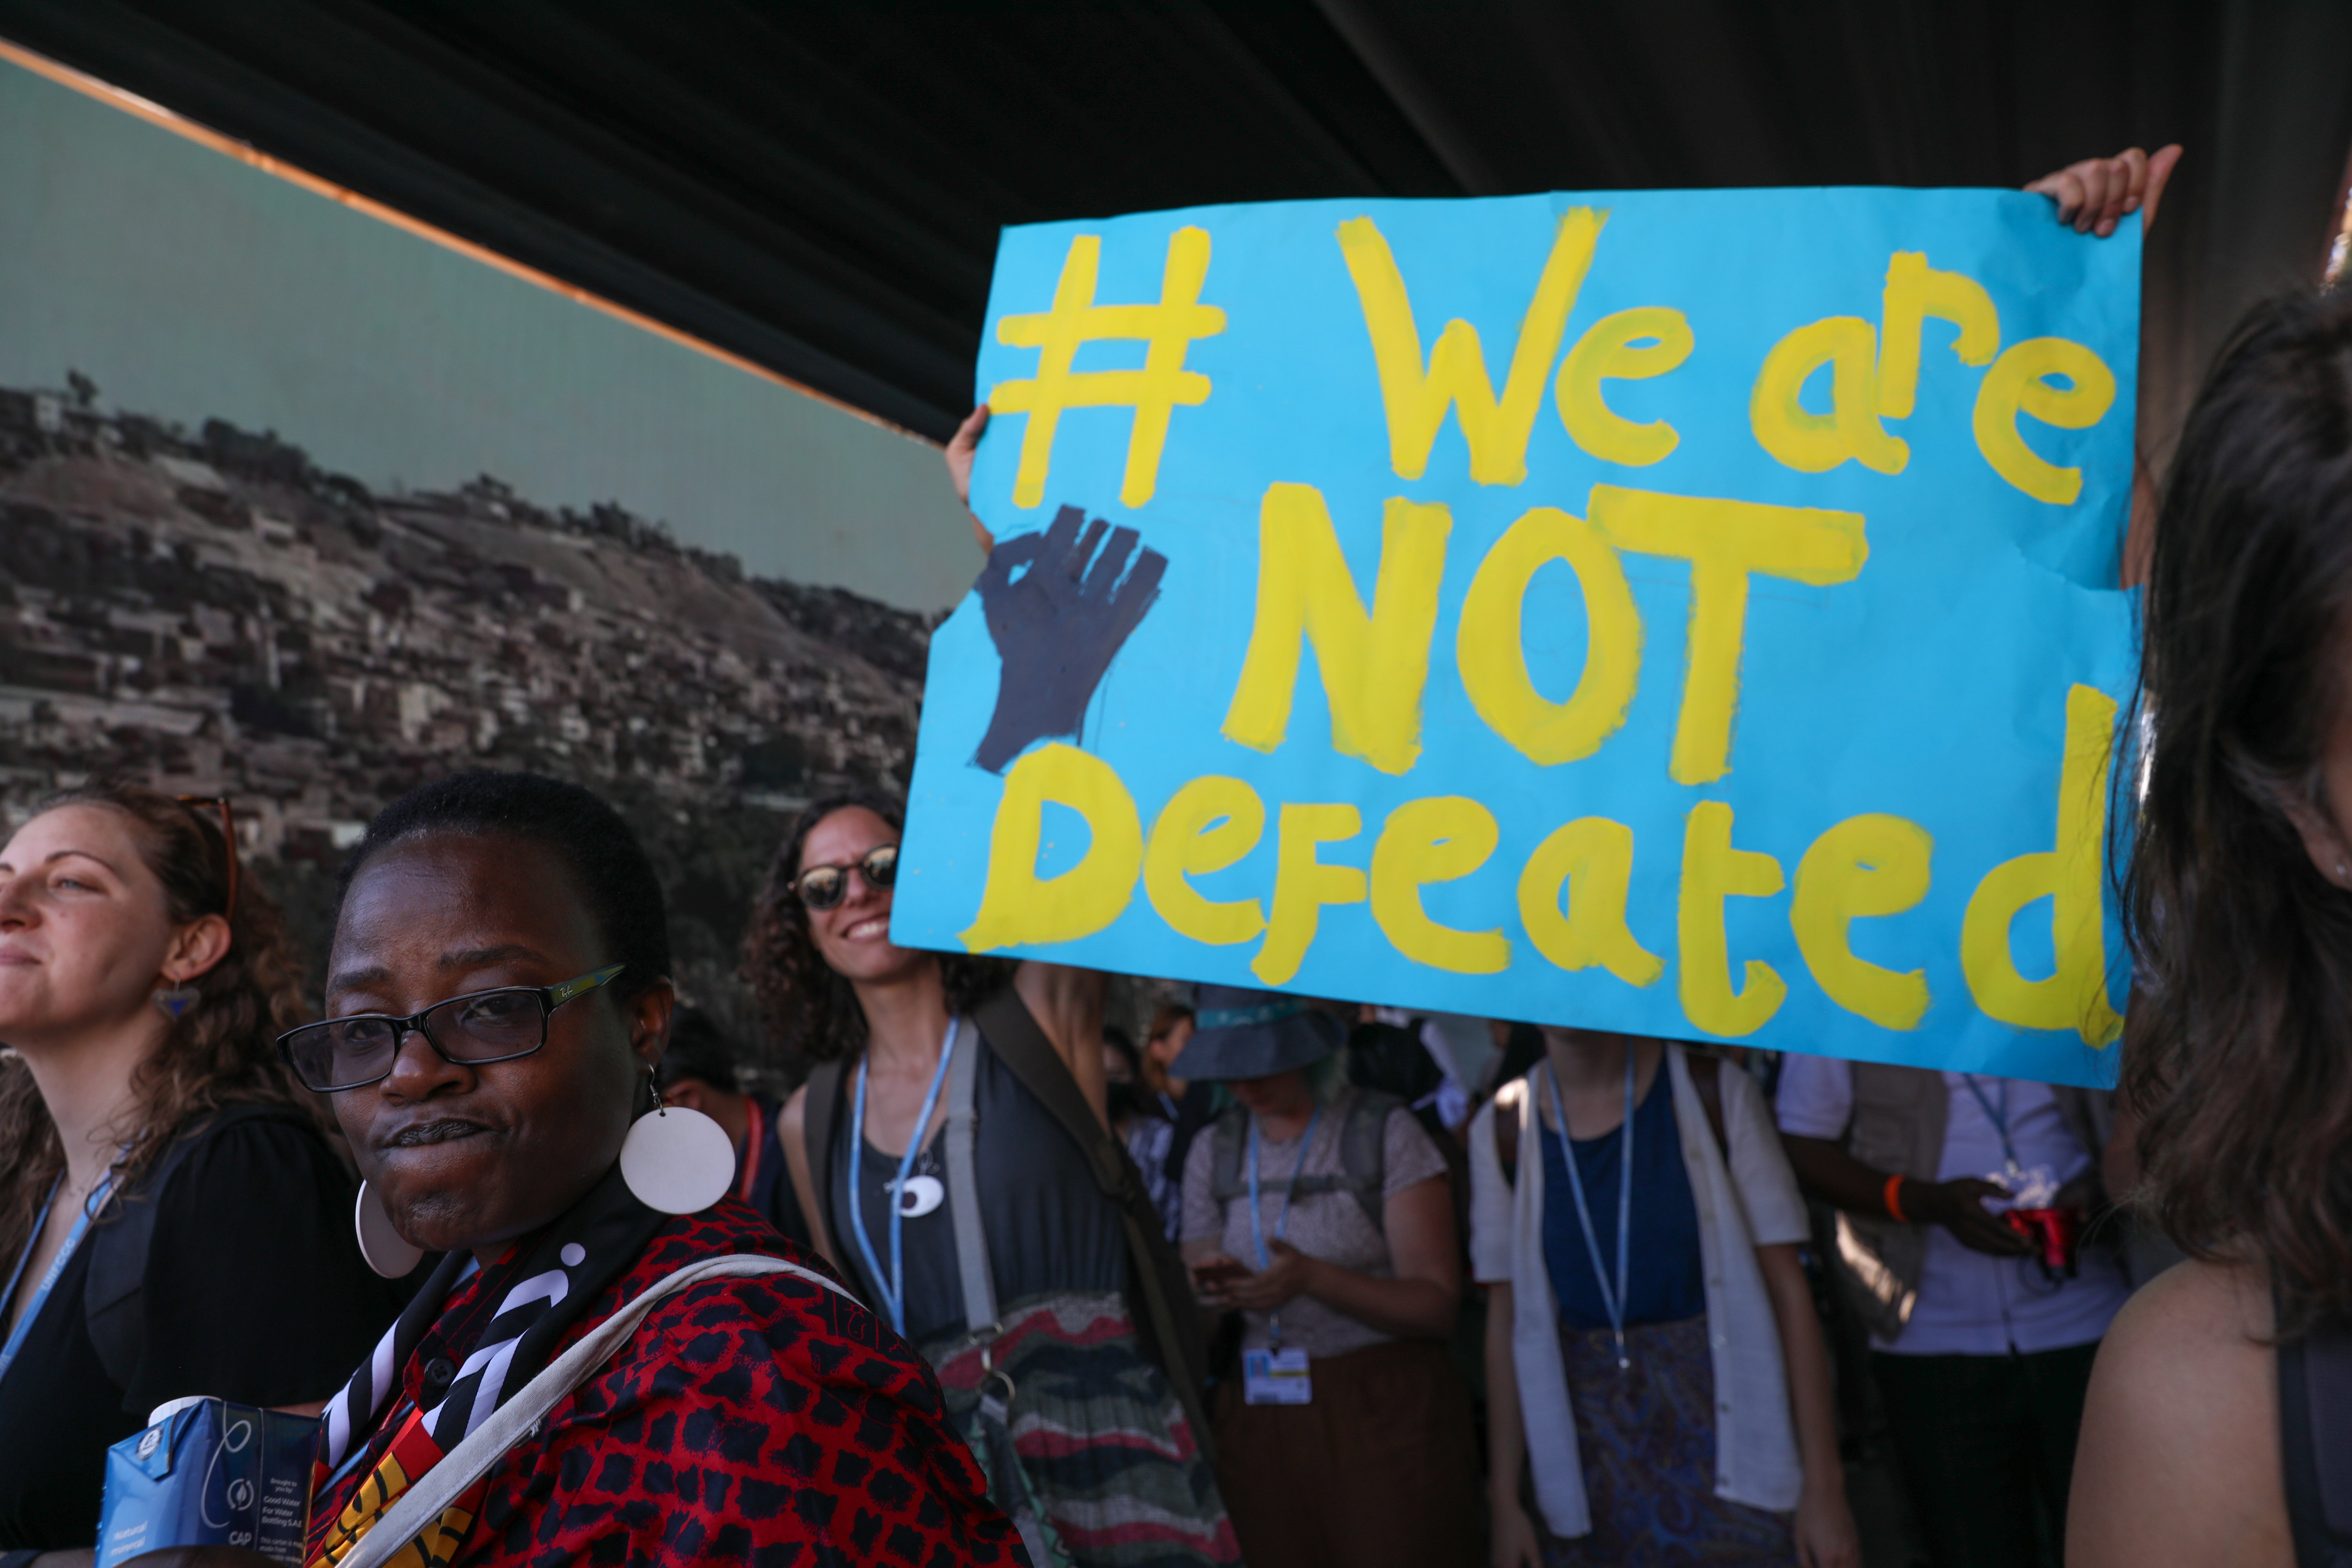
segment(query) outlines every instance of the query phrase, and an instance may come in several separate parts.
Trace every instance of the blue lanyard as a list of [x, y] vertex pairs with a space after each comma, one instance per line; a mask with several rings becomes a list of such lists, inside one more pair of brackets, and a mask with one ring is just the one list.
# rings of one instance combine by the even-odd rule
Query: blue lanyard
[[[1253, 1241], [1260, 1271], [1269, 1268], [1271, 1260], [1263, 1227], [1260, 1183], [1260, 1124], [1254, 1113], [1251, 1118], [1247, 1161], [1247, 1177]], [[1284, 1208], [1274, 1233], [1276, 1240], [1283, 1240], [1295, 1203], [1297, 1184], [1308, 1156], [1322, 1107], [1319, 1102], [1308, 1120], [1301, 1139], [1299, 1152], [1284, 1194]], [[1280, 1316], [1278, 1311], [1269, 1315], [1269, 1334], [1276, 1349], [1279, 1351], [1281, 1340]]]
[[[1254, 1114], [1251, 1119], [1247, 1163], [1247, 1178], [1253, 1240], [1260, 1271], [1269, 1268], [1271, 1262], [1262, 1221], [1260, 1181], [1260, 1125]], [[1308, 1119], [1296, 1162], [1284, 1195], [1284, 1209], [1276, 1227], [1275, 1239], [1283, 1240], [1294, 1204], [1297, 1184], [1309, 1153], [1321, 1107], [1319, 1102]]]
[[2000, 1089], [2000, 1107], [1998, 1111], [1983, 1091], [1975, 1075], [1965, 1073], [1961, 1076], [1996, 1132], [2011, 1173], [2021, 1173], [2022, 1169], [2013, 1146], [2009, 1130], [2009, 1082], [2004, 1079], [1996, 1080]]
[[[110, 1188], [110, 1173], [102, 1177], [81, 1208], [60, 1250], [37, 1283], [32, 1299], [0, 1348], [0, 1377], [4, 1377], [17, 1355], [27, 1334], [39, 1317], [48, 1297], [89, 1226], [91, 1212], [102, 1205]], [[11, 1274], [5, 1293], [0, 1293], [0, 1309], [13, 1302], [26, 1268], [46, 1227], [64, 1177], [59, 1175], [41, 1210], [41, 1221], [32, 1230]]]
[[1635, 1053], [1630, 1042], [1625, 1047], [1626, 1062], [1619, 1211], [1616, 1237], [1616, 1279], [1613, 1291], [1604, 1269], [1554, 1072], [1547, 1062], [1545, 1075], [1580, 1222], [1595, 1277], [1612, 1331], [1621, 1373], [1631, 1368], [1625, 1342], [1625, 1320], [1629, 1289], [1630, 1205], [1633, 1161], [1633, 1127], [1635, 1112]]
[[959, 1038], [961, 1018], [951, 1019], [935, 1071], [890, 1187], [891, 1209], [889, 1237], [891, 1268], [885, 1278], [865, 1223], [861, 1176], [867, 1079], [867, 1061], [861, 1056], [855, 1092], [849, 1177], [852, 1225], [857, 1243], [896, 1331], [905, 1333], [903, 1232], [905, 1186], [921, 1148]]

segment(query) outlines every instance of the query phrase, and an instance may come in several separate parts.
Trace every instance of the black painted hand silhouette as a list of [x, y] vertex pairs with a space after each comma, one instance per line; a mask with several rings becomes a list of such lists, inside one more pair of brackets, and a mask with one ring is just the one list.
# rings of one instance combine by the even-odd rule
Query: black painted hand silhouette
[[976, 584], [1002, 667], [996, 706], [974, 760], [991, 772], [1002, 772], [1032, 741], [1048, 737], [1077, 738], [1087, 705], [1113, 658], [1158, 596], [1168, 560], [1156, 551], [1139, 546], [1136, 530], [1086, 519], [1080, 507], [1064, 505], [1046, 531], [1003, 541], [996, 545]]

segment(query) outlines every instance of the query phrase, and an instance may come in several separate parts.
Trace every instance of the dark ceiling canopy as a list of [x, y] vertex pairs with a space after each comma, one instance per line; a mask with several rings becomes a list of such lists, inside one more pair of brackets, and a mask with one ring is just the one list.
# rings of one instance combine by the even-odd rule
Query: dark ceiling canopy
[[[2169, 429], [2219, 336], [2251, 297], [2316, 276], [2352, 138], [2352, 7], [2336, 0], [2221, 0], [2177, 5], [2011, 0], [1592, 0], [1574, 5], [1517, 0], [1091, 0], [1087, 3], [751, 5], [745, 0], [0, 0], [0, 34], [283, 159], [912, 429], [942, 437], [967, 405], [998, 226], [1213, 202], [1354, 195], [1443, 196], [1558, 189], [1853, 184], [2014, 185], [2080, 156], [2179, 140], [2189, 152], [2151, 243], [2146, 395], [2158, 429]], [[1738, 237], [1724, 236], [1723, 265], [1736, 275]]]

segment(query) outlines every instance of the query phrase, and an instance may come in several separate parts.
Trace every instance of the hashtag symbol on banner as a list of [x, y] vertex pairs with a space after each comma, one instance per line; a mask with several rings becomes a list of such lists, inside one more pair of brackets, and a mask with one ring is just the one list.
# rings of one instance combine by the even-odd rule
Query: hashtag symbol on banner
[[[1042, 504], [1060, 414], [1068, 407], [1129, 407], [1135, 410], [1119, 500], [1131, 509], [1151, 500], [1174, 406], [1199, 405], [1211, 395], [1211, 378], [1183, 366], [1190, 342], [1223, 332], [1227, 319], [1223, 309], [1197, 302], [1211, 257], [1210, 236], [1201, 228], [1187, 226], [1171, 236], [1158, 304], [1099, 305], [1094, 302], [1101, 249], [1100, 236], [1078, 235], [1071, 242], [1049, 312], [1003, 316], [996, 326], [1000, 343], [1041, 351], [1035, 376], [997, 384], [988, 398], [993, 413], [1027, 415], [1013, 493], [1014, 505], [1027, 509]], [[1072, 361], [1082, 343], [1109, 340], [1142, 341], [1149, 345], [1142, 369], [1074, 373]]]

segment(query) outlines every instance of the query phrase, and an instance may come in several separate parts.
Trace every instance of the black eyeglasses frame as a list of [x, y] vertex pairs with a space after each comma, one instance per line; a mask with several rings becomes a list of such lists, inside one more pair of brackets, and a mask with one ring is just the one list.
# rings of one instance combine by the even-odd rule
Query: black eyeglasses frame
[[[549, 987], [499, 986], [444, 998], [412, 1015], [359, 1014], [315, 1021], [282, 1033], [276, 1042], [290, 1070], [313, 1093], [337, 1093], [374, 1084], [388, 1077], [397, 1065], [400, 1046], [412, 1032], [419, 1035], [442, 1060], [458, 1066], [476, 1067], [528, 1057], [545, 1047], [552, 1013], [566, 1003], [606, 984], [624, 972], [627, 965], [618, 963]], [[532, 995], [541, 1005], [541, 1028], [538, 1041], [528, 1048], [488, 1058], [463, 1058], [451, 1057], [433, 1037], [426, 1021], [429, 1015], [454, 1005], [507, 992]], [[396, 1026], [394, 1052], [383, 1071], [372, 1078], [330, 1086], [311, 1084], [294, 1058], [294, 1038], [333, 1026], [376, 1019]]]

